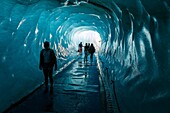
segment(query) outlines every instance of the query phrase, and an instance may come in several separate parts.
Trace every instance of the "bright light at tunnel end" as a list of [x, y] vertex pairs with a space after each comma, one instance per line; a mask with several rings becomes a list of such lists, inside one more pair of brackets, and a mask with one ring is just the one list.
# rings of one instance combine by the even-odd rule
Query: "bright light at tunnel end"
[[101, 46], [101, 39], [100, 35], [97, 31], [89, 30], [84, 30], [80, 31], [82, 30], [78, 30], [75, 32], [74, 33], [71, 38], [72, 41], [76, 48], [76, 45], [77, 47], [80, 42], [82, 42], [84, 47], [85, 45], [85, 43], [90, 43], [91, 44], [92, 42], [96, 50], [96, 52], [99, 51], [99, 50]]

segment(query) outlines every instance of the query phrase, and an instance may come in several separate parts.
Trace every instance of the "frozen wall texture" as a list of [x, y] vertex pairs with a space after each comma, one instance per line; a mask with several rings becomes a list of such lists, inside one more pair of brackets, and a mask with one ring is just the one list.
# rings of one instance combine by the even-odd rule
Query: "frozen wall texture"
[[[115, 88], [121, 113], [170, 113], [169, 105], [170, 103], [170, 54], [170, 4], [169, 0], [155, 0], [153, 1], [143, 0], [66, 0], [0, 0], [0, 52], [0, 112], [4, 111], [4, 110], [44, 82], [43, 81], [42, 72], [38, 70], [39, 53], [45, 40], [50, 41], [52, 47], [56, 52], [59, 68], [61, 68], [76, 56], [77, 45], [80, 39], [75, 43], [75, 34], [89, 30], [99, 32], [101, 39], [101, 46], [99, 53], [100, 58], [105, 62], [104, 64], [108, 69], [108, 84], [112, 79], [115, 83]], [[113, 91], [112, 84], [110, 84], [110, 90]]]

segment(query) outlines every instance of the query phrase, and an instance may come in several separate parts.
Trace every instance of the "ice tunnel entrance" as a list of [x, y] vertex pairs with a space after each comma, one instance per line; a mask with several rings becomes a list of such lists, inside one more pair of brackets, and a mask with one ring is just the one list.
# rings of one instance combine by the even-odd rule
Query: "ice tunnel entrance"
[[72, 40], [73, 46], [74, 44], [76, 48], [80, 42], [82, 42], [84, 47], [85, 43], [91, 43], [89, 44], [93, 43], [94, 47], [96, 48], [96, 52], [99, 51], [101, 44], [101, 39], [100, 35], [97, 31], [89, 30], [85, 30], [81, 31], [77, 31], [74, 33], [73, 34], [71, 37], [71, 42]]

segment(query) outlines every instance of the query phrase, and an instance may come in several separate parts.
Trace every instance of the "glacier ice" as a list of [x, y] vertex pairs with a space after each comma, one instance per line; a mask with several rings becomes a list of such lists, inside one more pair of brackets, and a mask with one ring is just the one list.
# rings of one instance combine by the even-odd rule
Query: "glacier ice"
[[[170, 91], [170, 65], [170, 15], [170, 2], [167, 0], [162, 1], [158, 0], [151, 1], [145, 0], [65, 0], [1, 0], [0, 27], [0, 86], [0, 104], [0, 112], [4, 110], [44, 82], [43, 81], [42, 74], [38, 69], [39, 53], [45, 40], [50, 41], [52, 47], [57, 54], [59, 66], [61, 68], [70, 61], [76, 57], [77, 46], [80, 40], [85, 41], [92, 41], [97, 45], [101, 45], [99, 49], [99, 56], [104, 63], [104, 66], [108, 67], [109, 82], [114, 79], [118, 98], [118, 102], [122, 113], [169, 113]], [[97, 40], [90, 37], [88, 40], [80, 38], [83, 35], [77, 36], [88, 31], [96, 33], [98, 34], [94, 36], [100, 37]], [[112, 85], [110, 84], [110, 90], [112, 91]]]

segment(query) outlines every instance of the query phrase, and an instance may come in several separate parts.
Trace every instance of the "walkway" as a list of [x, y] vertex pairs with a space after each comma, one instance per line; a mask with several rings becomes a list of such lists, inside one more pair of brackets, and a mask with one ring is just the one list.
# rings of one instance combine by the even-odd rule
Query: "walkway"
[[48, 112], [53, 113], [103, 113], [103, 108], [101, 94], [100, 89], [99, 75], [99, 71], [97, 67], [96, 59], [94, 57], [94, 63], [93, 61], [92, 65], [88, 62], [86, 65], [81, 57], [73, 63], [63, 71], [57, 75], [55, 76], [54, 80], [55, 80], [54, 84], [53, 93], [49, 93], [51, 92], [44, 93], [44, 86], [37, 90], [37, 91], [27, 98], [22, 103], [18, 105], [9, 112], [10, 113], [40, 113], [44, 113]]

